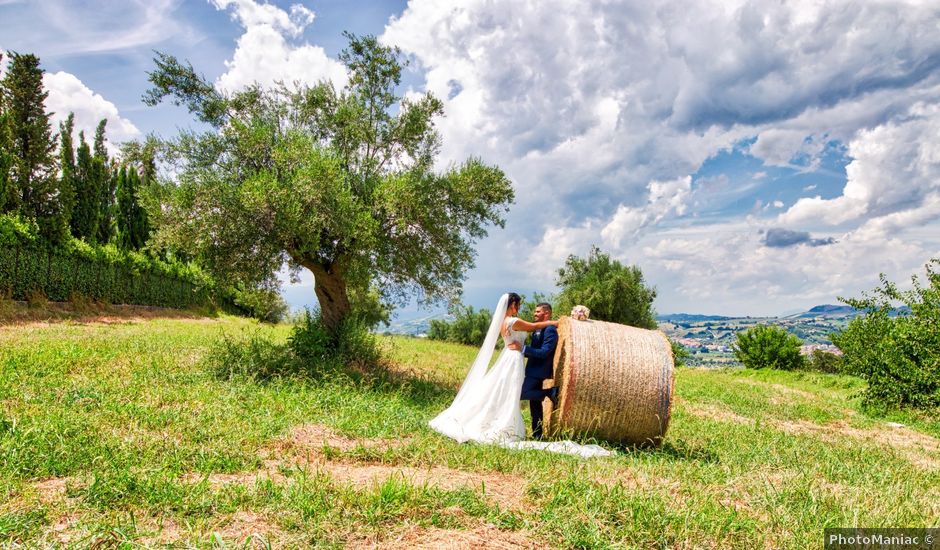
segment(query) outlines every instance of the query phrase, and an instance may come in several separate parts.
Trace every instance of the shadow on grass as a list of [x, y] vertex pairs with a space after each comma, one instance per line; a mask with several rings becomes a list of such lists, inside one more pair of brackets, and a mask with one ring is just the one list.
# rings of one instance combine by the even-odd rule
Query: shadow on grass
[[[224, 336], [213, 346], [207, 357], [209, 367], [216, 377], [223, 380], [248, 378], [261, 385], [276, 381], [293, 380], [300, 384], [320, 385], [327, 384], [340, 384], [359, 391], [405, 400], [408, 404], [421, 409], [429, 409], [446, 406], [455, 395], [455, 389], [432, 378], [397, 368], [382, 357], [375, 361], [365, 362], [325, 357], [315, 358], [299, 357], [288, 344], [275, 343], [256, 330], [246, 337], [234, 338]], [[719, 456], [706, 448], [692, 446], [681, 440], [666, 439], [660, 446], [627, 444], [600, 440], [588, 434], [564, 434], [562, 438], [584, 443], [595, 443], [626, 455], [636, 454], [658, 455], [674, 460], [719, 463]]]
[[208, 368], [216, 378], [221, 380], [248, 379], [260, 384], [291, 380], [301, 384], [320, 385], [325, 383], [346, 385], [360, 391], [403, 398], [413, 405], [425, 408], [443, 402], [455, 394], [454, 389], [428, 378], [395, 369], [385, 358], [367, 362], [327, 356], [312, 357], [300, 356], [287, 344], [276, 343], [256, 329], [238, 337], [222, 336], [210, 349], [204, 361]]
[[657, 449], [654, 448], [642, 450], [648, 452], [654, 452], [673, 459], [683, 461], [692, 461], [715, 464], [720, 462], [720, 456], [710, 449], [699, 446], [691, 446], [681, 439], [673, 441], [668, 439]]

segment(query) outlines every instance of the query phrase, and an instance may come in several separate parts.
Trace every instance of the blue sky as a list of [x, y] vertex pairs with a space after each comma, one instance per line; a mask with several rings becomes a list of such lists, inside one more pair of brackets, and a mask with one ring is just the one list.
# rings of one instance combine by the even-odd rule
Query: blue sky
[[[42, 58], [50, 94], [47, 106], [59, 116], [74, 110], [80, 128], [89, 128], [106, 115], [113, 143], [153, 133], [167, 137], [192, 124], [186, 112], [172, 106], [146, 107], [140, 102], [154, 49], [187, 59], [222, 89], [279, 79], [313, 82], [326, 77], [341, 85], [346, 77], [335, 57], [345, 44], [342, 31], [377, 34], [383, 42], [399, 45], [411, 61], [402, 93], [432, 92], [444, 99], [446, 116], [437, 123], [444, 141], [439, 167], [476, 155], [503, 168], [515, 184], [517, 200], [506, 225], [478, 244], [478, 261], [465, 282], [466, 302], [488, 308], [504, 290], [552, 292], [555, 272], [569, 254], [585, 255], [593, 243], [625, 262], [638, 264], [658, 292], [656, 310], [769, 316], [855, 295], [876, 285], [879, 271], [902, 282], [940, 252], [940, 51], [940, 8], [935, 2], [765, 1], [588, 2], [503, 0], [376, 2], [223, 0], [119, 2], [0, 0], [0, 49], [35, 53]], [[312, 302], [311, 279], [307, 276], [284, 292], [294, 304]]]

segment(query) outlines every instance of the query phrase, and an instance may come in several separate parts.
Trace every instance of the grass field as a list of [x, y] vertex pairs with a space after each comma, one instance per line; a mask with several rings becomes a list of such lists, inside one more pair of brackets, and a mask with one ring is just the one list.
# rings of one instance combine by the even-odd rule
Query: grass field
[[560, 455], [454, 443], [426, 429], [426, 422], [448, 404], [476, 350], [466, 347], [405, 338], [384, 338], [392, 373], [363, 381], [341, 375], [265, 382], [217, 378], [203, 357], [221, 335], [260, 332], [280, 340], [286, 338], [289, 327], [261, 327], [245, 319], [218, 318], [0, 325], [0, 545], [34, 547], [302, 547], [708, 547], [821, 547], [824, 527], [940, 526], [940, 420], [900, 414], [872, 419], [857, 408], [858, 379], [840, 376], [743, 370], [679, 370], [674, 415], [664, 446], [651, 450], [620, 449], [614, 458], [582, 460]]

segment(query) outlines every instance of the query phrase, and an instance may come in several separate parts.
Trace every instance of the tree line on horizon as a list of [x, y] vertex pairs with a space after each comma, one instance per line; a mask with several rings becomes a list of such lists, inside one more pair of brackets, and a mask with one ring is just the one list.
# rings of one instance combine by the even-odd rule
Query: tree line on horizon
[[[31, 228], [45, 246], [62, 246], [70, 237], [91, 244], [114, 244], [123, 250], [142, 250], [151, 232], [147, 214], [141, 203], [140, 191], [155, 180], [154, 144], [148, 142], [128, 149], [123, 159], [111, 158], [106, 147], [106, 118], [99, 122], [90, 144], [83, 131], [79, 131], [76, 144], [74, 114], [70, 113], [54, 132], [52, 114], [44, 109], [48, 92], [43, 85], [43, 70], [37, 55], [9, 52], [6, 71], [0, 82], [0, 213], [4, 225]], [[0, 64], [4, 57], [0, 51]]]

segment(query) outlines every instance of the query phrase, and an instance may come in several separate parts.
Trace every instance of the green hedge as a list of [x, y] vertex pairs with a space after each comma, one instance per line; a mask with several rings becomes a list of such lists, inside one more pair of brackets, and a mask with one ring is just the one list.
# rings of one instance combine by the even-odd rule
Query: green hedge
[[73, 241], [60, 249], [26, 246], [0, 246], [0, 291], [13, 299], [24, 300], [37, 291], [53, 301], [65, 301], [77, 295], [109, 303], [159, 306], [177, 308], [206, 305], [211, 299], [211, 285], [209, 280], [194, 267], [157, 261], [138, 253], [117, 251], [113, 246], [94, 247], [79, 241]]

